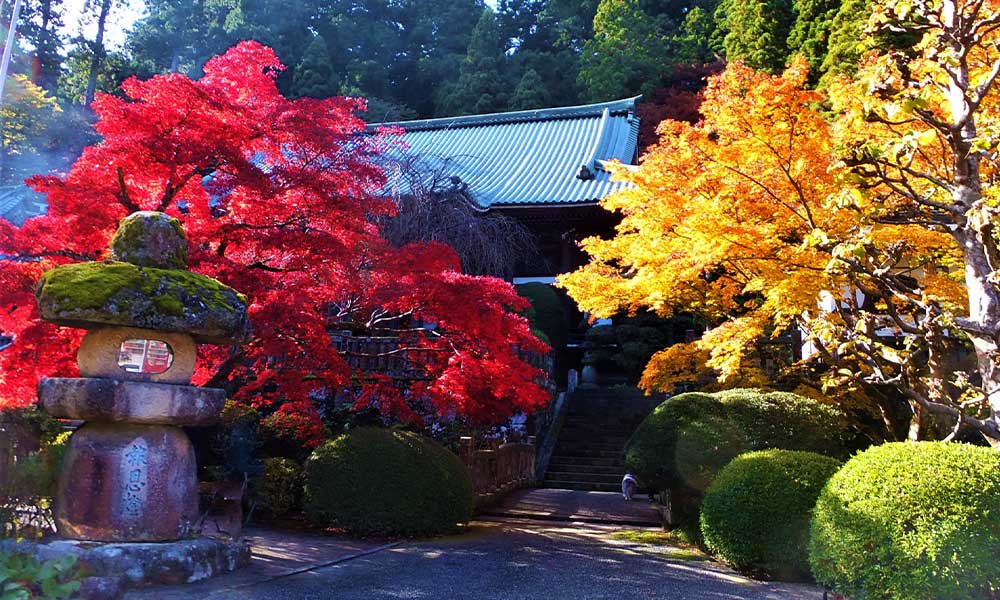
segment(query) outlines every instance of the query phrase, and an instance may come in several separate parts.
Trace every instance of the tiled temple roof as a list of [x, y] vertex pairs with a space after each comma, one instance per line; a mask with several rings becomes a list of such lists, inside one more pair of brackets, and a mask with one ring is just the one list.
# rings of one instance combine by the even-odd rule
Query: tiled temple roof
[[[570, 107], [401, 122], [372, 124], [370, 130], [380, 126], [394, 126], [404, 129], [403, 140], [408, 148], [390, 153], [390, 161], [408, 156], [419, 157], [421, 168], [440, 171], [437, 176], [442, 176], [463, 187], [470, 197], [483, 208], [541, 205], [568, 205], [593, 203], [627, 185], [613, 180], [604, 163], [616, 160], [626, 164], [635, 164], [638, 142], [639, 120], [635, 113], [636, 97], [612, 102]], [[395, 185], [390, 164], [387, 168], [391, 185]]]

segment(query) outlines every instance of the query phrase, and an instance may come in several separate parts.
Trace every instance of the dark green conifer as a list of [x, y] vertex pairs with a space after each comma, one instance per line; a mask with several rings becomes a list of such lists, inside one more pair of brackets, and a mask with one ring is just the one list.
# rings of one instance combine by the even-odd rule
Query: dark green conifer
[[331, 64], [327, 45], [322, 36], [315, 36], [313, 40], [307, 47], [302, 59], [295, 68], [291, 92], [293, 96], [298, 97], [325, 98], [337, 95], [340, 89], [340, 83]]

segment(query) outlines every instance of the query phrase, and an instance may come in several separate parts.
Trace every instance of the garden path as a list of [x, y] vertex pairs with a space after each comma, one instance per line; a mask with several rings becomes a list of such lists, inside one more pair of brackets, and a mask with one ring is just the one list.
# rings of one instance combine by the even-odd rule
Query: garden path
[[377, 599], [381, 598], [444, 599], [573, 599], [670, 598], [688, 600], [821, 600], [823, 592], [812, 586], [759, 582], [748, 579], [690, 549], [639, 543], [621, 534], [621, 526], [509, 519], [473, 522], [462, 535], [428, 540], [405, 541], [392, 544], [358, 542], [341, 538], [294, 535], [272, 531], [253, 531], [256, 553], [278, 547], [277, 556], [294, 550], [305, 562], [274, 557], [264, 558], [268, 565], [257, 565], [236, 574], [196, 584], [131, 592], [127, 600], [237, 600]]
[[496, 506], [486, 510], [484, 514], [492, 516], [604, 524], [647, 526], [658, 526], [662, 522], [659, 513], [644, 495], [635, 496], [630, 502], [624, 500], [620, 492], [583, 491], [560, 489], [525, 489], [510, 493]]

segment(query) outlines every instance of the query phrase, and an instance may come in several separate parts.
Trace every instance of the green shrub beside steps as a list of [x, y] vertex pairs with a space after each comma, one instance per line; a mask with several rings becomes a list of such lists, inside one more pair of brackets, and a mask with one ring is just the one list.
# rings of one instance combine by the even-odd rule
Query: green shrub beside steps
[[839, 412], [812, 399], [785, 392], [770, 392], [754, 389], [736, 389], [712, 394], [700, 392], [681, 394], [666, 400], [647, 417], [629, 440], [626, 450], [626, 466], [643, 484], [659, 490], [685, 488], [702, 491], [708, 487], [719, 470], [735, 457], [744, 452], [774, 448], [815, 452], [833, 457], [846, 458], [846, 422]]
[[704, 543], [709, 550], [740, 571], [795, 580], [809, 578], [809, 565], [807, 557], [810, 520], [816, 500], [825, 483], [843, 464], [836, 459], [814, 453], [773, 449], [739, 455], [720, 471], [706, 492], [701, 505], [700, 522]]
[[342, 529], [351, 534], [361, 536], [427, 536], [451, 532], [472, 517], [473, 488], [470, 472], [455, 454], [432, 440], [410, 432], [376, 428], [358, 428], [324, 444], [314, 451], [305, 464], [305, 506], [307, 514], [317, 523]]
[[279, 518], [287, 515], [300, 505], [302, 493], [302, 469], [296, 461], [286, 458], [265, 458], [263, 462], [263, 473], [258, 481], [256, 493], [257, 507], [264, 518]]
[[1000, 598], [1000, 451], [958, 443], [921, 442], [887, 444], [868, 449], [851, 459], [825, 486], [817, 502], [812, 520], [809, 559], [817, 581], [848, 597], [902, 600], [982, 600]]

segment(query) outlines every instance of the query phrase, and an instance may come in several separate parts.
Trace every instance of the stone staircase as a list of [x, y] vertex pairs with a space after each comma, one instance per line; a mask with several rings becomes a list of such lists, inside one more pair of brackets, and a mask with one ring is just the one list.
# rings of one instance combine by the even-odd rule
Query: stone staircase
[[565, 418], [543, 482], [543, 487], [595, 491], [620, 491], [624, 468], [624, 446], [638, 425], [661, 400], [644, 396], [637, 390], [621, 386], [576, 389], [566, 410]]

